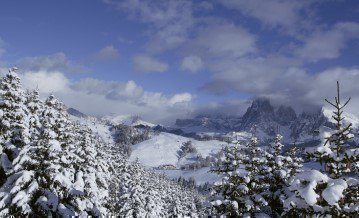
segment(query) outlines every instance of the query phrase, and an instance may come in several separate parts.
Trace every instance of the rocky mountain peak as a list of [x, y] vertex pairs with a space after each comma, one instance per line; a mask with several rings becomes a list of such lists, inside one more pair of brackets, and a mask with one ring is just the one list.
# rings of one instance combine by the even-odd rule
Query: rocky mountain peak
[[243, 115], [241, 128], [242, 130], [246, 130], [250, 129], [253, 124], [256, 124], [269, 121], [273, 118], [274, 113], [274, 109], [272, 105], [270, 104], [270, 100], [267, 98], [258, 98], [253, 101], [251, 106], [247, 109], [246, 113]]
[[277, 110], [275, 114], [275, 118], [278, 123], [282, 125], [287, 125], [291, 123], [292, 122], [297, 119], [297, 115], [293, 108], [289, 106], [280, 106]]
[[76, 109], [69, 107], [71, 108], [67, 108], [67, 113], [73, 116], [81, 118], [85, 118], [89, 117], [85, 114], [81, 112]]
[[[332, 112], [330, 111], [324, 111], [320, 109], [313, 111], [304, 112], [297, 114], [293, 108], [289, 106], [284, 106], [274, 107], [268, 98], [259, 98], [254, 100], [246, 112], [242, 117], [236, 116], [203, 115], [199, 115], [191, 119], [178, 119], [176, 122], [176, 127], [186, 132], [220, 132], [238, 131], [249, 132], [254, 125], [257, 125], [258, 137], [262, 140], [267, 140], [272, 138], [278, 131], [283, 134], [286, 141], [289, 142], [294, 140], [305, 141], [316, 140], [317, 134], [319, 129], [324, 126], [328, 128], [334, 128], [333, 123], [328, 120], [328, 116], [331, 116]], [[355, 127], [359, 126], [359, 119], [353, 118], [349, 118], [350, 122], [356, 123]]]
[[246, 113], [250, 113], [257, 112], [265, 114], [266, 113], [272, 114], [274, 111], [274, 109], [271, 104], [269, 99], [268, 98], [260, 97], [262, 98], [258, 98], [253, 101], [251, 106], [248, 108]]

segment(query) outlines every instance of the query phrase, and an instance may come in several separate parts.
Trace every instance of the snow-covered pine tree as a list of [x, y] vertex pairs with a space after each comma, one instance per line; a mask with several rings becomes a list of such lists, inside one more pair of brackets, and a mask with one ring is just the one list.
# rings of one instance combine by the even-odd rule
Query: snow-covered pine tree
[[41, 129], [40, 116], [43, 109], [43, 103], [39, 95], [39, 91], [40, 90], [37, 89], [33, 90], [27, 90], [26, 95], [26, 101], [25, 103], [28, 109], [29, 115], [29, 125], [30, 141], [36, 141], [39, 137]]
[[59, 132], [57, 120], [59, 114], [55, 107], [57, 101], [52, 95], [47, 98], [42, 114], [41, 121], [42, 127], [39, 139], [32, 144], [24, 147], [21, 151], [19, 155], [14, 161], [14, 174], [10, 177], [5, 185], [8, 193], [4, 190], [4, 199], [6, 199], [8, 211], [6, 213], [14, 215], [29, 215], [40, 214], [47, 216], [58, 214], [75, 215], [75, 209], [74, 204], [69, 204], [73, 200], [71, 197], [71, 180], [73, 177], [73, 169], [71, 169], [71, 158], [67, 156], [68, 152], [67, 147], [62, 147], [57, 132]]
[[119, 216], [122, 205], [119, 202], [123, 194], [127, 194], [127, 187], [128, 182], [131, 178], [131, 176], [128, 172], [129, 166], [130, 164], [127, 159], [127, 155], [123, 149], [119, 144], [115, 143], [114, 144], [110, 143], [105, 143], [102, 147], [105, 157], [109, 166], [110, 178], [108, 186], [109, 197], [107, 203], [107, 207], [110, 211], [110, 215]]
[[[44, 103], [39, 98], [37, 91], [27, 93], [21, 102], [24, 103], [21, 107], [29, 112], [29, 118], [28, 122], [30, 130], [29, 143], [18, 143], [23, 129], [11, 124], [18, 123], [19, 116], [12, 115], [10, 106], [17, 105], [7, 99], [10, 95], [17, 99], [18, 93], [14, 93], [13, 86], [21, 94], [23, 94], [18, 78], [12, 70], [5, 79], [6, 83], [2, 80], [0, 116], [5, 118], [1, 126], [1, 146], [0, 152], [1, 158], [0, 179], [0, 217], [12, 215], [19, 216], [104, 216], [110, 212], [116, 215], [126, 215], [134, 217], [145, 215], [149, 217], [180, 216], [197, 217], [199, 200], [194, 192], [145, 169], [138, 164], [130, 164], [123, 154], [124, 152], [115, 144], [105, 143], [87, 127], [70, 121], [63, 104], [51, 94]], [[3, 146], [11, 145], [15, 152], [9, 149], [3, 152]], [[11, 87], [9, 93], [4, 91], [7, 87]], [[18, 86], [7, 85], [10, 81]], [[127, 211], [121, 209], [125, 208], [129, 206]], [[12, 156], [9, 161], [8, 156]]]
[[345, 152], [348, 145], [347, 143], [351, 136], [350, 132], [352, 124], [344, 126], [343, 119], [344, 121], [343, 111], [344, 107], [350, 102], [350, 97], [343, 105], [340, 97], [339, 82], [337, 82], [337, 97], [335, 97], [335, 101], [331, 102], [325, 99], [327, 103], [334, 107], [333, 115], [332, 117], [335, 121], [335, 131], [331, 133], [326, 139], [325, 143], [321, 147], [326, 149], [317, 150], [313, 154], [309, 153], [309, 156], [318, 160], [324, 164], [325, 170], [329, 173], [332, 178], [338, 178], [350, 172], [349, 162], [349, 158]]
[[16, 72], [17, 68], [13, 67], [14, 68], [9, 69], [9, 73], [2, 78], [0, 82], [0, 115], [1, 119], [0, 126], [0, 151], [1, 159], [0, 172], [7, 172], [11, 167], [10, 162], [17, 157], [19, 150], [24, 146], [29, 143], [28, 115], [28, 111], [25, 105], [26, 98], [24, 92], [21, 87], [20, 79]]
[[295, 144], [287, 151], [286, 155], [290, 158], [290, 161], [288, 163], [289, 174], [290, 178], [291, 178], [301, 171], [303, 160], [301, 156], [301, 154], [298, 148]]
[[[268, 204], [264, 197], [265, 192], [268, 187], [265, 182], [266, 168], [264, 167], [267, 163], [266, 157], [264, 151], [258, 147], [258, 140], [254, 135], [246, 146], [241, 146], [240, 149], [235, 148], [223, 150], [226, 158], [223, 165], [212, 170], [224, 176], [221, 182], [215, 183], [212, 194], [216, 197], [212, 202], [212, 204], [215, 210], [213, 210], [221, 215], [232, 216], [254, 216], [259, 213]], [[245, 167], [240, 170], [239, 166]]]
[[[79, 215], [83, 216], [92, 215], [98, 216], [102, 214], [105, 215], [107, 211], [101, 204], [103, 196], [107, 193], [102, 187], [98, 187], [99, 179], [93, 175], [97, 173], [100, 175], [104, 168], [99, 168], [93, 169], [91, 164], [96, 161], [93, 156], [86, 156], [86, 162], [81, 163], [84, 157], [80, 156], [81, 152], [76, 153], [76, 151], [89, 150], [87, 146], [91, 147], [96, 142], [80, 141], [85, 144], [78, 145], [73, 143], [79, 140], [81, 132], [76, 135], [76, 131], [73, 125], [68, 119], [62, 108], [62, 104], [51, 94], [46, 100], [41, 115], [40, 120], [42, 128], [38, 139], [27, 145], [22, 148], [18, 156], [13, 162], [14, 167], [12, 173], [5, 183], [0, 189], [0, 215], [14, 215], [18, 216], [25, 215], [29, 216], [33, 215], [54, 216], [72, 216]], [[93, 194], [101, 192], [100, 195]]]
[[78, 191], [78, 195], [82, 197], [77, 202], [80, 211], [84, 211], [89, 215], [94, 215], [105, 214], [108, 212], [106, 207], [109, 207], [108, 203], [110, 203], [109, 199], [109, 191], [108, 182], [111, 178], [109, 161], [104, 153], [105, 142], [95, 135], [88, 126], [75, 124], [74, 130], [74, 135], [76, 140], [75, 145], [75, 150], [70, 151], [77, 155], [73, 164], [75, 171], [75, 178], [74, 189]]
[[276, 156], [280, 155], [282, 153], [282, 149], [284, 145], [281, 142], [281, 141], [283, 137], [283, 136], [278, 133], [277, 133], [274, 139], [274, 142], [270, 144], [270, 153]]
[[274, 137], [274, 142], [270, 144], [268, 151], [266, 152], [267, 164], [265, 167], [267, 170], [265, 176], [265, 181], [268, 185], [268, 189], [264, 196], [268, 203], [272, 217], [280, 217], [283, 211], [283, 200], [287, 192], [288, 192], [287, 187], [292, 177], [298, 172], [302, 162], [301, 158], [297, 157], [294, 148], [289, 155], [282, 155], [282, 149], [284, 145], [281, 142], [282, 137], [279, 133]]
[[[150, 190], [145, 187], [148, 185], [145, 180], [146, 176], [146, 172], [144, 168], [140, 164], [138, 160], [133, 163], [134, 164], [129, 165], [122, 176], [123, 176], [122, 184], [120, 192], [120, 196], [118, 204], [119, 208], [118, 215], [128, 217], [147, 217], [151, 215], [151, 214], [155, 214], [164, 216], [163, 206], [163, 202], [159, 201], [157, 202], [158, 204], [156, 208], [152, 208], [146, 207], [146, 202], [153, 202], [150, 198], [158, 196], [158, 193], [155, 193], [154, 190]], [[151, 192], [151, 196], [145, 192]]]
[[268, 188], [268, 184], [265, 181], [265, 177], [268, 172], [266, 168], [267, 164], [267, 159], [265, 154], [263, 150], [258, 147], [258, 140], [254, 135], [248, 144], [247, 149], [247, 157], [242, 161], [245, 167], [246, 174], [242, 175], [244, 179], [249, 180], [246, 185], [248, 189], [247, 194], [244, 195], [245, 199], [244, 205], [246, 209], [250, 214], [253, 217], [256, 213], [260, 213], [262, 209], [268, 205], [268, 203], [264, 197], [265, 193]]
[[239, 176], [239, 169], [241, 162], [239, 150], [239, 146], [238, 144], [232, 147], [227, 146], [222, 149], [224, 155], [221, 159], [216, 166], [212, 167], [211, 171], [223, 176], [222, 180], [213, 184], [211, 194], [213, 198], [211, 204], [213, 205], [213, 209], [212, 213], [221, 215], [234, 216], [239, 215], [238, 209], [238, 205], [237, 201], [240, 196], [237, 190], [237, 183], [240, 183], [241, 178]]
[[297, 174], [289, 187], [293, 194], [287, 198], [285, 202], [286, 214], [290, 216], [300, 215], [309, 216], [321, 216], [350, 217], [359, 214], [359, 183], [358, 176], [351, 173], [351, 167], [353, 164], [351, 156], [357, 155], [351, 150], [348, 155], [347, 145], [350, 134], [351, 124], [344, 126], [343, 121], [343, 109], [348, 103], [350, 99], [343, 104], [341, 103], [339, 85], [337, 81], [337, 96], [334, 103], [327, 100], [326, 101], [335, 108], [333, 118], [336, 122], [336, 129], [331, 133], [327, 134], [322, 144], [308, 151], [308, 156], [324, 165], [324, 172], [320, 172], [316, 170], [305, 171]]
[[138, 160], [133, 163], [125, 163], [121, 171], [121, 176], [119, 177], [119, 191], [117, 204], [114, 208], [114, 214], [121, 217], [197, 217], [199, 209], [195, 203], [201, 201], [194, 190], [183, 187], [163, 176], [145, 169]]
[[160, 184], [164, 184], [165, 190], [161, 190], [157, 185], [157, 189], [162, 195], [167, 196], [163, 199], [166, 203], [167, 212], [168, 216], [173, 217], [198, 217], [198, 214], [201, 208], [201, 203], [203, 200], [194, 189], [189, 188], [185, 187], [179, 185], [173, 181], [168, 180], [167, 178], [156, 175], [154, 181], [160, 181]]

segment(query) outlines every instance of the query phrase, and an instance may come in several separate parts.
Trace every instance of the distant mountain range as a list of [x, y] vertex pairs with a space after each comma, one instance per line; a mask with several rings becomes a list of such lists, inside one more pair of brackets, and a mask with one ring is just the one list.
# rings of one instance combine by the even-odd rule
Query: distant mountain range
[[[311, 113], [305, 112], [297, 114], [293, 108], [289, 106], [284, 106], [274, 107], [267, 98], [257, 98], [252, 103], [244, 115], [240, 117], [232, 116], [223, 116], [199, 115], [191, 119], [177, 119], [174, 128], [178, 128], [187, 133], [194, 132], [200, 133], [201, 132], [220, 132], [224, 133], [232, 131], [245, 132], [250, 132], [253, 127], [256, 127], [257, 136], [262, 140], [266, 140], [272, 138], [277, 132], [283, 135], [286, 142], [303, 142], [317, 140], [321, 129], [323, 127], [332, 129], [334, 126], [331, 117], [331, 112], [325, 108]], [[349, 115], [347, 121], [353, 123], [354, 127], [358, 126], [358, 118], [352, 115]]]
[[[330, 109], [324, 108], [315, 112], [304, 112], [297, 114], [293, 108], [289, 106], [283, 106], [274, 107], [268, 98], [256, 98], [243, 116], [203, 115], [197, 115], [196, 117], [187, 119], [177, 119], [174, 126], [168, 127], [157, 125], [144, 121], [138, 116], [128, 116], [118, 115], [120, 116], [108, 115], [98, 120], [113, 126], [120, 124], [135, 127], [146, 126], [158, 132], [166, 132], [191, 138], [199, 139], [212, 138], [220, 139], [231, 135], [230, 132], [242, 132], [247, 134], [255, 127], [255, 131], [258, 138], [264, 143], [271, 140], [276, 133], [283, 135], [283, 143], [311, 143], [320, 139], [320, 132], [322, 132], [323, 128], [329, 130], [334, 128], [334, 123], [331, 117], [332, 113]], [[354, 128], [353, 133], [359, 136], [359, 120], [356, 116], [349, 114], [345, 114], [346, 119], [345, 122], [352, 123]], [[69, 108], [68, 113], [76, 117], [83, 118], [89, 117], [87, 115], [73, 108]]]

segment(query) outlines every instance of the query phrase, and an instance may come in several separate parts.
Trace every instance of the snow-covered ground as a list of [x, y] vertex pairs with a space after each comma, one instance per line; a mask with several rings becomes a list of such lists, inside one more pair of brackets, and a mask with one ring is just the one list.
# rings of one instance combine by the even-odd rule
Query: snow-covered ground
[[303, 163], [303, 168], [301, 169], [305, 170], [309, 170], [313, 169], [320, 170], [318, 171], [324, 170], [324, 168], [319, 162], [311, 161], [309, 162], [307, 162]]
[[[130, 159], [132, 161], [138, 158], [141, 163], [148, 167], [153, 168], [163, 165], [173, 165], [178, 169], [156, 170], [156, 172], [167, 174], [166, 175], [171, 178], [175, 178], [182, 177], [188, 179], [193, 178], [198, 186], [207, 182], [213, 183], [221, 179], [219, 177], [216, 173], [209, 173], [210, 167], [206, 167], [195, 170], [182, 170], [178, 168], [182, 165], [188, 164], [196, 158], [193, 157], [200, 153], [204, 157], [213, 154], [218, 153], [222, 147], [226, 145], [226, 143], [214, 140], [210, 141], [199, 141], [168, 133], [161, 133], [148, 140], [133, 146], [133, 150]], [[191, 140], [198, 153], [196, 154], [188, 154], [185, 158], [179, 159], [178, 156], [178, 152], [183, 143], [189, 140]], [[308, 162], [303, 164], [303, 169], [309, 170], [312, 169], [322, 170], [323, 167], [317, 162]]]
[[176, 135], [169, 133], [161, 133], [155, 136], [150, 139], [140, 143], [133, 146], [132, 153], [130, 157], [132, 161], [138, 158], [143, 165], [150, 167], [156, 167], [167, 164], [179, 167], [179, 161], [178, 152], [183, 144], [184, 143], [190, 140], [193, 144], [196, 149], [197, 149], [198, 153], [205, 157], [212, 154], [218, 153], [221, 149], [226, 143], [219, 141], [215, 140], [207, 141], [199, 141]]
[[201, 185], [207, 182], [212, 183], [216, 182], [216, 181], [220, 180], [220, 178], [218, 174], [210, 172], [210, 167], [206, 167], [196, 170], [157, 170], [155, 171], [159, 173], [163, 173], [166, 175], [170, 178], [174, 179], [177, 178], [182, 177], [186, 179], [193, 178], [196, 182], [197, 185]]
[[92, 131], [100, 136], [106, 143], [113, 144], [115, 143], [109, 128], [110, 128], [110, 126], [104, 123], [100, 122], [95, 118], [91, 117], [84, 118], [80, 118], [75, 116], [70, 116], [71, 119], [75, 121], [88, 126]]

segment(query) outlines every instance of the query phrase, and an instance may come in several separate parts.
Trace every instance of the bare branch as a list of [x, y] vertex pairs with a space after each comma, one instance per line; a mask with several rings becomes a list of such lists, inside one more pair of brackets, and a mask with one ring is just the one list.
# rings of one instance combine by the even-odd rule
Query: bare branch
[[351, 97], [349, 97], [349, 98], [344, 105], [340, 107], [340, 109], [344, 108], [349, 102], [351, 99]]
[[325, 101], [334, 107], [337, 108], [337, 106], [328, 100], [326, 98]]

